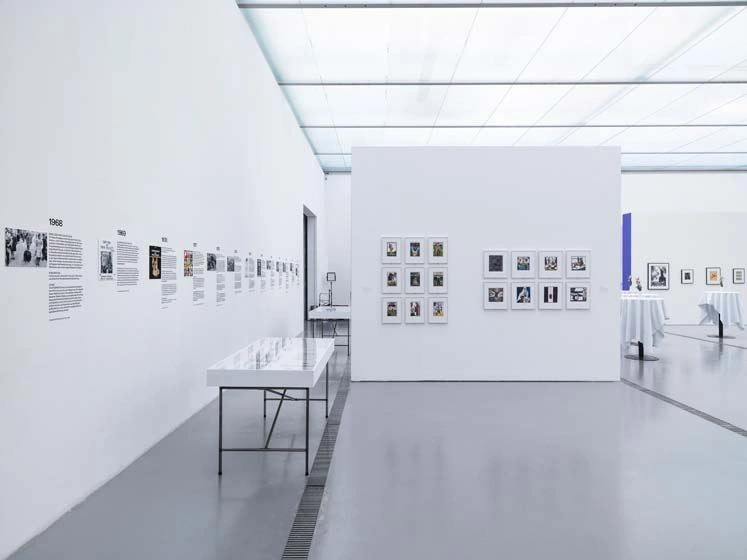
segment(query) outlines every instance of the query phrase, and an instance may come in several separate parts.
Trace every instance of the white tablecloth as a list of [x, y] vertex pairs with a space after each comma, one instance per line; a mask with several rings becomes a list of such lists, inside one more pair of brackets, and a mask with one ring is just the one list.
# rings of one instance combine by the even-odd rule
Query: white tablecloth
[[666, 310], [663, 298], [649, 295], [643, 296], [635, 296], [627, 295], [621, 299], [621, 313], [622, 317], [621, 340], [625, 348], [631, 342], [643, 342], [644, 351], [650, 351], [664, 335], [664, 322], [667, 317]]
[[736, 324], [740, 329], [744, 329], [742, 309], [740, 294], [738, 292], [718, 291], [705, 291], [698, 305], [701, 309], [703, 313], [701, 324], [708, 322], [718, 325], [719, 317], [725, 326]]

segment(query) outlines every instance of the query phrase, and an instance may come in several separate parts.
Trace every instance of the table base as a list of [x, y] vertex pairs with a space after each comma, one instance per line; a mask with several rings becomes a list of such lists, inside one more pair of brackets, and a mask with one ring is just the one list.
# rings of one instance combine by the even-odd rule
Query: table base
[[638, 350], [638, 354], [627, 354], [623, 356], [627, 359], [641, 361], [659, 361], [659, 358], [651, 355], [644, 354], [644, 348], [642, 342], [637, 342]]

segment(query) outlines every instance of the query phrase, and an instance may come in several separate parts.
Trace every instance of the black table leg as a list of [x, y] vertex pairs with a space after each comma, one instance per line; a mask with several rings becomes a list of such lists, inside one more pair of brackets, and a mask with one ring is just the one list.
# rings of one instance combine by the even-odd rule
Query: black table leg
[[628, 359], [640, 361], [657, 361], [660, 359], [651, 355], [644, 355], [644, 348], [642, 342], [638, 341], [637, 344], [638, 350], [637, 354], [626, 354], [624, 357]]
[[223, 392], [222, 387], [219, 387], [219, 443], [218, 456], [219, 454], [218, 467], [218, 474], [222, 476], [222, 421], [223, 399]]
[[718, 334], [710, 334], [706, 336], [713, 338], [726, 339], [733, 339], [736, 337], [729, 335], [724, 335], [724, 326], [719, 313]]
[[306, 411], [306, 418], [305, 422], [306, 426], [305, 435], [305, 475], [308, 476], [309, 472], [309, 467], [308, 469], [309, 461], [309, 388], [305, 389]]
[[328, 396], [329, 374], [329, 364], [327, 363], [325, 370], [325, 418], [328, 418]]
[[266, 390], [263, 390], [263, 416], [265, 419], [267, 415], [266, 412], [267, 394]]

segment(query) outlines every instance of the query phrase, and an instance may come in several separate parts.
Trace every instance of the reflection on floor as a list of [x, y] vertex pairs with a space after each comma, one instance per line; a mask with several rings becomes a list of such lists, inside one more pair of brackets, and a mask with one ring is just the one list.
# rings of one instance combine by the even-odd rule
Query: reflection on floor
[[668, 326], [664, 329], [666, 333], [700, 340], [708, 342], [721, 342], [729, 346], [736, 346], [747, 350], [747, 330], [742, 330], [733, 325], [724, 328], [724, 334], [735, 338], [726, 338], [721, 341], [710, 336], [718, 333], [718, 327], [713, 325], [706, 325], [704, 326]]

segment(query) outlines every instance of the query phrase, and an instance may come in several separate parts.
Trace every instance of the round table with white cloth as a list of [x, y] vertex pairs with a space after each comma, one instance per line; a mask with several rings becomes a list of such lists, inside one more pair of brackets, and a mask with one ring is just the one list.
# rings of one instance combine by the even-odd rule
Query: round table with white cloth
[[628, 346], [632, 342], [640, 343], [645, 351], [650, 351], [653, 347], [658, 345], [659, 340], [664, 336], [664, 323], [667, 318], [666, 308], [663, 298], [649, 294], [624, 294], [621, 300], [621, 341], [624, 346]]
[[723, 336], [723, 326], [733, 325], [737, 325], [740, 329], [744, 329], [742, 308], [740, 295], [738, 292], [724, 291], [705, 291], [698, 305], [703, 313], [700, 324], [710, 323], [719, 326], [720, 335]]

